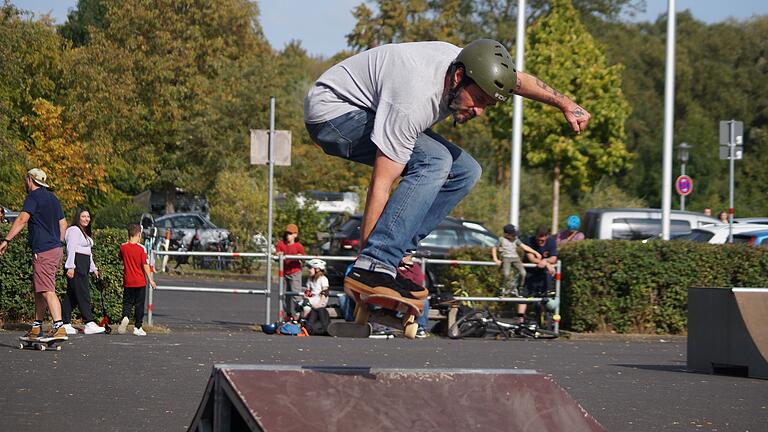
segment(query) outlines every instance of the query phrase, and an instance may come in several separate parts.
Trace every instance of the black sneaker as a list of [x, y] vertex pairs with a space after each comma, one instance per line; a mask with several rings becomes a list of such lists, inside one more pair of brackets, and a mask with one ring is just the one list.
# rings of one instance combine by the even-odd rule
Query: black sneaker
[[384, 273], [371, 271], [358, 268], [353, 268], [344, 280], [344, 285], [355, 291], [369, 294], [373, 293], [373, 289], [377, 287], [383, 287], [398, 291], [398, 285], [395, 280], [391, 275]]
[[387, 273], [375, 272], [354, 267], [344, 281], [345, 288], [360, 293], [370, 295], [380, 291], [375, 288], [385, 288], [395, 292], [399, 295], [404, 298], [420, 300], [426, 297], [427, 291], [423, 288], [411, 282], [411, 286], [405, 286], [400, 282], [403, 278], [397, 280]]
[[401, 289], [406, 290], [408, 293], [407, 297], [418, 299], [423, 299], [427, 298], [428, 294], [428, 290], [422, 286], [415, 283], [409, 279], [404, 277], [398, 273], [396, 279], [396, 283], [400, 285]]

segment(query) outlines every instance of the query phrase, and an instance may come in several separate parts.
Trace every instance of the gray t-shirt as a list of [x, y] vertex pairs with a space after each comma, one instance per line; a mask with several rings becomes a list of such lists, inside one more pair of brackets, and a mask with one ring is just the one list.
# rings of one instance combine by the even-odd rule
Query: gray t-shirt
[[443, 42], [415, 42], [383, 45], [355, 55], [330, 68], [316, 81], [305, 99], [304, 118], [306, 123], [313, 124], [325, 122], [352, 111], [363, 109], [376, 112], [371, 140], [387, 157], [399, 163], [407, 164], [418, 136], [431, 126], [448, 116], [449, 112], [443, 98], [446, 72], [461, 50], [458, 46]]
[[499, 237], [498, 249], [502, 260], [512, 261], [516, 261], [521, 260], [517, 250], [523, 244], [519, 238], [515, 238], [515, 240], [511, 241], [506, 238], [502, 236], [503, 237]]

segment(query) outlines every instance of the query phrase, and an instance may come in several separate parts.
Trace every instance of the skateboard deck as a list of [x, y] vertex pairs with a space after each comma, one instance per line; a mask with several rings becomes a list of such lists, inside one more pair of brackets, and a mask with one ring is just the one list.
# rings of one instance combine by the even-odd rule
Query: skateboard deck
[[400, 313], [402, 316], [399, 323], [390, 326], [402, 329], [405, 337], [411, 339], [415, 339], [418, 326], [415, 321], [416, 317], [420, 315], [422, 310], [423, 304], [421, 300], [404, 298], [395, 291], [388, 288], [378, 287], [371, 289], [360, 288], [357, 283], [348, 284], [346, 279], [345, 282], [344, 291], [354, 299], [356, 304], [355, 313], [355, 323], [360, 326], [367, 324], [371, 318], [371, 313], [367, 305], [372, 305], [395, 312]]
[[372, 327], [370, 323], [360, 325], [354, 322], [332, 322], [328, 328], [328, 334], [333, 337], [352, 338], [367, 338], [371, 336], [372, 332]]
[[45, 338], [29, 339], [23, 336], [19, 337], [19, 349], [23, 349], [27, 348], [44, 351], [49, 349], [59, 351], [61, 350], [61, 346], [56, 344], [65, 341], [60, 339]]

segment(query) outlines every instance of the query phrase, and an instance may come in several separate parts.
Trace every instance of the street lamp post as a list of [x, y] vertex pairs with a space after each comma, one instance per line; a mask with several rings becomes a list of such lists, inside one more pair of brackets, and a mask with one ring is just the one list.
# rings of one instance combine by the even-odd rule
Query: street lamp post
[[[692, 146], [684, 142], [678, 145], [678, 158], [681, 164], [681, 176], [686, 174], [685, 168], [689, 158], [689, 150]], [[683, 211], [685, 210], [685, 196], [681, 194], [680, 199], [680, 210]]]

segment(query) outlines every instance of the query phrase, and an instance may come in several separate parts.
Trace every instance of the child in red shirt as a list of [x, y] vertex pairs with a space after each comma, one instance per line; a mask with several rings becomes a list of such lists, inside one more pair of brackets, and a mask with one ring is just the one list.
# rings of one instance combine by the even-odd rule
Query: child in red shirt
[[[286, 225], [284, 232], [283, 239], [277, 243], [276, 250], [277, 254], [292, 255], [305, 255], [305, 251], [303, 246], [298, 240], [298, 226], [293, 223]], [[302, 283], [302, 266], [300, 260], [288, 259], [284, 261], [283, 271], [286, 287], [286, 291], [290, 291], [295, 295], [303, 292]], [[289, 313], [293, 312], [291, 305], [291, 301], [292, 295], [285, 295], [285, 305], [284, 310]]]
[[120, 255], [124, 263], [123, 284], [124, 288], [123, 297], [123, 317], [118, 328], [118, 334], [124, 334], [129, 321], [130, 310], [135, 308], [134, 319], [134, 336], [146, 336], [146, 332], [142, 328], [146, 291], [146, 284], [147, 278], [151, 287], [155, 289], [156, 285], [153, 280], [145, 247], [139, 243], [141, 239], [141, 229], [138, 224], [132, 223], [127, 226], [129, 241], [120, 245]]

